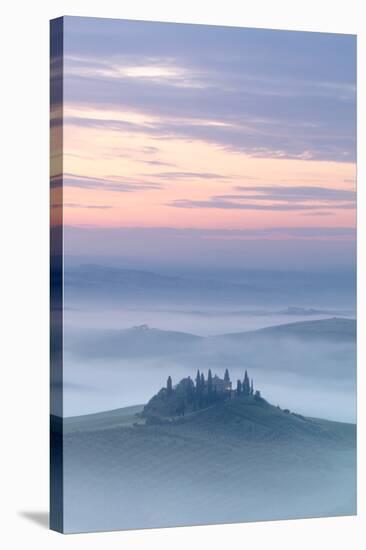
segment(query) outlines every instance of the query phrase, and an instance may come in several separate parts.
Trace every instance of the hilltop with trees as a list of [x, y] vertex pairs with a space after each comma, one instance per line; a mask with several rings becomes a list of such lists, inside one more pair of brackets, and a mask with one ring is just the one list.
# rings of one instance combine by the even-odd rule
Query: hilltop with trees
[[142, 415], [151, 421], [156, 421], [161, 418], [183, 416], [186, 414], [204, 409], [227, 400], [236, 399], [251, 396], [257, 400], [262, 400], [261, 395], [259, 390], [255, 390], [253, 379], [250, 380], [247, 370], [242, 380], [237, 380], [236, 388], [233, 389], [228, 369], [225, 369], [224, 378], [222, 379], [216, 375], [212, 375], [211, 369], [208, 369], [207, 379], [202, 371], [198, 370], [194, 382], [190, 376], [184, 378], [174, 386], [170, 375], [165, 386], [158, 393], [151, 398], [144, 408]]

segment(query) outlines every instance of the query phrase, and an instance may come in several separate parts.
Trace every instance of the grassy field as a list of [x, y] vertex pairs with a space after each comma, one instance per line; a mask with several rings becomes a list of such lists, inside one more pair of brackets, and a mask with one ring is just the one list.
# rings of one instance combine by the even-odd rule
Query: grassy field
[[132, 426], [135, 423], [144, 424], [145, 420], [136, 416], [139, 413], [143, 410], [144, 405], [136, 405], [132, 406], [93, 414], [65, 418], [63, 422], [64, 432], [66, 434], [81, 432]]
[[120, 410], [67, 421], [64, 450], [65, 494], [65, 529], [69, 532], [247, 521], [354, 514], [356, 504], [355, 425], [305, 418], [285, 412], [265, 402], [257, 402], [251, 397], [226, 402], [187, 416], [157, 425], [136, 425], [130, 420], [139, 409]]

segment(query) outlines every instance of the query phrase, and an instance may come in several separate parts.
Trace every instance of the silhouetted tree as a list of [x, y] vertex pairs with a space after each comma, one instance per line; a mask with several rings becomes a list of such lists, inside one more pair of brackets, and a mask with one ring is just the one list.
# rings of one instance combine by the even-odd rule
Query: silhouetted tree
[[197, 393], [199, 393], [201, 388], [200, 389], [201, 383], [201, 377], [199, 369], [197, 370], [196, 381], [196, 389]]
[[238, 396], [242, 393], [242, 384], [240, 380], [237, 380], [237, 387], [236, 391]]
[[170, 396], [171, 395], [173, 390], [172, 389], [172, 380], [171, 376], [168, 376], [167, 383], [167, 394]]
[[190, 376], [188, 376], [186, 386], [186, 397], [187, 403], [192, 404], [194, 400], [194, 384]]
[[208, 397], [209, 402], [211, 401], [212, 395], [213, 386], [212, 381], [212, 373], [210, 368], [208, 371], [207, 387]]
[[201, 375], [199, 370], [198, 368], [196, 378], [195, 397], [195, 408], [200, 408], [201, 406], [202, 397], [203, 389], [201, 381]]
[[253, 395], [254, 393], [254, 388], [253, 379], [251, 379], [250, 391], [250, 395]]
[[228, 369], [226, 368], [224, 376], [224, 381], [226, 382], [230, 382], [230, 378]]
[[243, 391], [244, 395], [249, 395], [250, 393], [250, 384], [248, 374], [246, 369], [243, 382]]

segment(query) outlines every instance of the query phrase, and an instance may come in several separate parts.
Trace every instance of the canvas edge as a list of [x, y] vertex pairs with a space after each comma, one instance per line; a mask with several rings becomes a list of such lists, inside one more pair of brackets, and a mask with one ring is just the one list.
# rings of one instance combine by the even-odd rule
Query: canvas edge
[[50, 529], [63, 533], [64, 529], [63, 453], [63, 61], [64, 39], [64, 19], [60, 17], [50, 21], [50, 498], [49, 503], [50, 507], [49, 524]]

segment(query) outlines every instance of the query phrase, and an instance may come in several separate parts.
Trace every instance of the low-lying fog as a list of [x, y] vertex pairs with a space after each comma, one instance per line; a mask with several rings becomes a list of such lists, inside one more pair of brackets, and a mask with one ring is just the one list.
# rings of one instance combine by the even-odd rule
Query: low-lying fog
[[64, 317], [64, 324], [71, 330], [77, 330], [81, 327], [93, 329], [126, 329], [144, 324], [150, 327], [165, 330], [173, 330], [203, 336], [221, 335], [226, 333], [248, 331], [276, 325], [314, 319], [326, 319], [333, 316], [352, 316], [352, 311], [346, 309], [322, 308], [305, 308], [293, 307], [286, 304], [275, 309], [253, 308], [228, 308], [200, 307], [196, 305], [186, 305], [183, 309], [180, 305], [154, 306], [143, 308], [127, 306], [123, 308], [104, 308], [99, 305], [93, 306], [82, 304], [77, 307], [66, 309]]
[[[269, 326], [298, 321], [329, 318], [329, 314], [310, 315], [282, 314], [262, 310], [232, 311], [226, 313], [221, 309], [206, 311], [189, 309], [182, 311], [163, 308], [143, 311], [127, 309], [101, 312], [98, 308], [83, 310], [79, 307], [70, 309], [65, 313], [64, 398], [64, 416], [79, 415], [144, 403], [165, 384], [168, 375], [173, 376], [173, 384], [188, 375], [194, 378], [199, 367], [206, 375], [209, 367], [221, 377], [228, 366], [234, 388], [246, 369], [265, 398], [272, 403], [305, 415], [354, 423], [356, 418], [355, 399], [355, 343], [334, 340], [301, 341], [290, 338], [286, 340], [266, 339], [259, 341], [237, 342], [225, 341], [214, 336], [234, 332], [243, 332]], [[143, 342], [139, 348], [140, 330], [123, 333], [124, 330], [145, 323], [160, 330], [186, 332], [207, 338], [175, 348], [168, 333], [160, 336], [150, 355]], [[119, 330], [131, 345], [127, 350]]]
[[[287, 338], [265, 337], [235, 341], [219, 338], [224, 334], [251, 331], [277, 325], [337, 317], [354, 318], [354, 272], [311, 273], [299, 272], [205, 272], [191, 270], [187, 273], [139, 271], [118, 267], [83, 265], [67, 269], [65, 275], [64, 349], [64, 416], [73, 416], [144, 403], [165, 384], [169, 374], [175, 383], [185, 376], [195, 377], [198, 368], [207, 375], [208, 368], [222, 377], [228, 367], [234, 388], [238, 378], [242, 379], [247, 368], [256, 386], [270, 402], [306, 415], [355, 422], [355, 341], [344, 337], [342, 327], [330, 337], [320, 334], [309, 340], [289, 334]], [[142, 325], [167, 332], [130, 330]]]
[[[164, 385], [168, 375], [172, 375], [174, 383], [187, 375], [195, 376], [195, 368], [184, 367], [164, 359], [126, 361], [107, 361], [99, 360], [91, 362], [83, 361], [74, 362], [71, 357], [65, 357], [64, 397], [64, 416], [73, 416], [114, 409], [134, 404], [146, 403], [148, 399]], [[294, 374], [278, 369], [264, 370], [253, 368], [248, 371], [254, 378], [256, 388], [260, 389], [264, 397], [271, 403], [305, 415], [347, 422], [356, 422], [355, 386], [354, 379], [350, 381], [328, 378], [312, 378], [304, 374]], [[242, 379], [245, 368], [244, 360], [243, 367], [230, 368], [230, 375], [235, 385], [238, 378]], [[213, 369], [218, 375], [223, 376], [223, 369]], [[208, 370], [204, 369], [206, 375]]]

